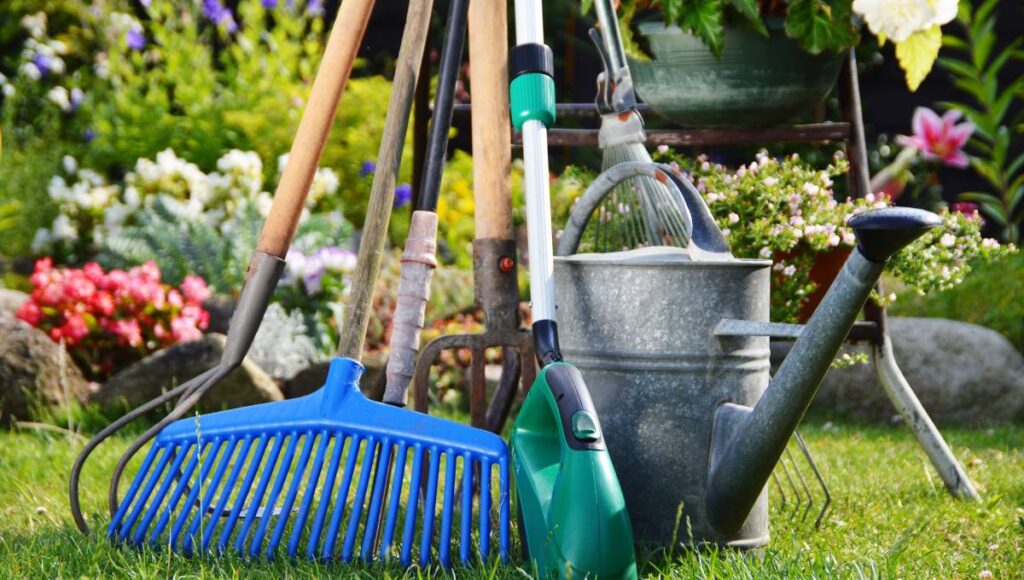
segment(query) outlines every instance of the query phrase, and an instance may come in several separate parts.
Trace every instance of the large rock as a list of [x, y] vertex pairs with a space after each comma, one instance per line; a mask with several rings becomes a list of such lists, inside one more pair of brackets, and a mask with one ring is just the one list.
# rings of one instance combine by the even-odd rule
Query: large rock
[[[177, 344], [153, 354], [145, 359], [112, 377], [103, 385], [91, 400], [108, 409], [119, 411], [137, 406], [171, 389], [213, 367], [219, 362], [225, 343], [225, 336], [220, 334], [207, 334], [200, 340]], [[198, 405], [201, 410], [211, 411], [260, 403], [283, 400], [283, 395], [274, 380], [247, 358], [241, 365], [205, 394]]]
[[[893, 317], [888, 320], [896, 361], [912, 388], [933, 420], [941, 424], [976, 424], [1019, 419], [1024, 416], [1024, 358], [1004, 336], [984, 327], [946, 319], [906, 318]], [[827, 375], [816, 399], [817, 405], [868, 420], [885, 421], [892, 419], [896, 413], [877, 378], [873, 366], [869, 363], [842, 369], [831, 369]], [[866, 352], [866, 346], [846, 348]]]
[[89, 393], [90, 385], [67, 353], [43, 332], [15, 318], [8, 312], [0, 312], [0, 422], [5, 423], [21, 419], [32, 419], [35, 411], [41, 408], [51, 408], [60, 413], [71, 400], [84, 401]]
[[4, 288], [0, 288], [0, 312], [7, 313], [12, 315], [26, 302], [30, 299], [29, 295], [20, 291]]

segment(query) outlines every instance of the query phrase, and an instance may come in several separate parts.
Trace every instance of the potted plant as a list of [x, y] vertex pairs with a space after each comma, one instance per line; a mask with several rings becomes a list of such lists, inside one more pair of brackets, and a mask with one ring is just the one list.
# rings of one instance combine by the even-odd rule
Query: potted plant
[[836, 82], [844, 54], [859, 42], [861, 20], [882, 42], [891, 41], [913, 91], [931, 68], [941, 44], [940, 26], [955, 17], [957, 0], [936, 0], [932, 2], [887, 2], [880, 0], [621, 0], [620, 13], [633, 80], [639, 96], [661, 114], [686, 125], [764, 125], [778, 123], [806, 111], [825, 98]]

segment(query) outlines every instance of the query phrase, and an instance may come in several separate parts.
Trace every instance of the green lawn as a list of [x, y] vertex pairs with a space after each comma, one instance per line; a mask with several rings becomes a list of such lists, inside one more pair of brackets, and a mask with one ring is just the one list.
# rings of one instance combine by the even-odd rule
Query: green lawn
[[[1024, 425], [974, 430], [946, 430], [947, 437], [986, 500], [980, 504], [952, 501], [908, 432], [902, 428], [823, 423], [819, 420], [804, 428], [804, 434], [830, 482], [834, 498], [833, 511], [819, 530], [779, 510], [779, 494], [773, 493], [772, 543], [765, 551], [750, 554], [684, 551], [641, 558], [642, 575], [684, 577], [836, 577], [977, 578], [984, 571], [991, 571], [995, 578], [1024, 578]], [[297, 564], [242, 561], [236, 558], [186, 558], [163, 551], [139, 552], [111, 547], [104, 539], [84, 539], [72, 524], [67, 505], [67, 471], [81, 444], [57, 433], [0, 433], [0, 578], [109, 577], [292, 577], [337, 576], [402, 577], [401, 569], [304, 562]], [[108, 519], [104, 511], [106, 478], [127, 438], [102, 449], [84, 474], [84, 506], [95, 526]], [[495, 566], [471, 570], [469, 576], [521, 578], [527, 575], [521, 568]], [[409, 576], [439, 575], [436, 570], [413, 570]]]

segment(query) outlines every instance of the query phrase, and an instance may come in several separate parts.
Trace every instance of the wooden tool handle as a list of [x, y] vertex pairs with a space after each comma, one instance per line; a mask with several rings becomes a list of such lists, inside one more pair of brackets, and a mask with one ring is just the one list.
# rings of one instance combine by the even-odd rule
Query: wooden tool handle
[[256, 249], [283, 259], [290, 246], [329, 132], [333, 124], [339, 101], [347, 83], [374, 4], [374, 0], [344, 0], [339, 9], [304, 112], [291, 148], [286, 166], [276, 191], [271, 208]]
[[475, 210], [475, 238], [480, 239], [496, 238], [509, 239], [513, 236], [510, 178], [511, 162], [511, 131], [508, 89], [508, 67], [507, 0], [471, 0], [468, 18], [472, 100], [472, 139]]
[[393, 205], [395, 185], [400, 164], [410, 114], [431, 15], [433, 0], [411, 0], [409, 6], [394, 78], [382, 141], [379, 149], [372, 187], [358, 255], [357, 268], [352, 278], [351, 292], [345, 310], [346, 317], [339, 342], [337, 356], [357, 359], [361, 356], [375, 289], [382, 259], [389, 221]]

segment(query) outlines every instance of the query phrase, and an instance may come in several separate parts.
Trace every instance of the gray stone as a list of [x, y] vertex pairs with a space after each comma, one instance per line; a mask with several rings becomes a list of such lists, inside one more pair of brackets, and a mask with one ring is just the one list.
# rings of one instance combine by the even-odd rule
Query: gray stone
[[[939, 424], [976, 424], [1013, 420], [1024, 417], [1024, 358], [1005, 337], [985, 327], [946, 319], [906, 318], [893, 317], [888, 320], [896, 360], [916, 395], [933, 420]], [[821, 387], [815, 404], [825, 409], [838, 411], [863, 419], [877, 421], [891, 421], [896, 413], [879, 382], [871, 364], [862, 364], [847, 368], [830, 370]], [[866, 346], [847, 347], [847, 352], [869, 352]]]
[[[330, 364], [330, 361], [324, 361], [308, 367], [283, 383], [282, 390], [287, 398], [295, 398], [310, 394], [325, 384]], [[378, 401], [382, 400], [386, 382], [386, 371], [387, 357], [383, 355], [366, 355], [361, 362], [365, 366], [366, 370], [360, 382], [360, 389], [367, 398]]]
[[15, 318], [10, 312], [0, 312], [0, 423], [8, 423], [14, 420], [32, 419], [35, 411], [47, 408], [61, 410], [71, 401], [83, 402], [89, 394], [90, 384], [84, 377], [67, 352], [62, 350], [60, 345], [54, 342], [43, 332]]
[[[157, 352], [109, 379], [91, 400], [108, 409], [119, 411], [137, 406], [171, 389], [213, 367], [219, 362], [226, 340], [224, 334], [206, 334], [201, 340], [177, 344]], [[241, 365], [205, 394], [198, 405], [201, 410], [212, 411], [273, 401], [283, 400], [284, 396], [274, 380], [252, 361], [245, 359]]]
[[30, 299], [29, 295], [20, 291], [4, 288], [0, 288], [0, 312], [8, 313], [13, 315], [22, 305]]

